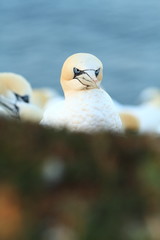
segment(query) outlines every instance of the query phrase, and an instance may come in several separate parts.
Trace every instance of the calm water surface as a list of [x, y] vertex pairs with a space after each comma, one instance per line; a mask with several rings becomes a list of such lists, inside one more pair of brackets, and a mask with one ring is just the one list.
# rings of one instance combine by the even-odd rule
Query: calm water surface
[[61, 67], [65, 59], [71, 54], [79, 52], [88, 52], [94, 54], [101, 59], [104, 65], [104, 75], [103, 86], [114, 98], [124, 103], [136, 103], [138, 94], [141, 90], [148, 86], [155, 86], [160, 87], [160, 0], [95, 0], [89, 1], [83, 0], [79, 1], [75, 0], [60, 1], [50, 0], [0, 0], [0, 72], [8, 71], [19, 73], [25, 76], [31, 83], [33, 87], [49, 86], [55, 88], [61, 92], [61, 88], [59, 82]]

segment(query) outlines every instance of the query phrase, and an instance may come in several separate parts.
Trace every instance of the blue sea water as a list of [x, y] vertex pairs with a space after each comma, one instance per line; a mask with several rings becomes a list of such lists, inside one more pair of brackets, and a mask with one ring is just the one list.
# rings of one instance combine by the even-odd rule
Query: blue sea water
[[88, 52], [94, 54], [101, 59], [104, 65], [104, 73], [103, 86], [113, 98], [124, 103], [135, 103], [141, 90], [149, 86], [155, 86], [160, 87], [160, 0], [94, 0], [90, 1], [84, 0], [69, 0], [65, 1], [45, 0], [0, 0], [0, 72], [15, 72], [24, 75], [31, 83], [33, 87], [38, 87], [47, 86], [55, 88], [62, 93], [59, 81], [60, 73], [62, 65], [65, 59], [73, 53], [82, 52]]

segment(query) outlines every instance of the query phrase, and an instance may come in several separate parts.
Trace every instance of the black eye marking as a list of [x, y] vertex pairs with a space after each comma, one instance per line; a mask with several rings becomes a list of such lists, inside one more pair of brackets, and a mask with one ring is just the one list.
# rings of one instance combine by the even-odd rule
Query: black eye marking
[[96, 77], [97, 77], [100, 71], [100, 67], [99, 69], [95, 70], [95, 73]]
[[73, 70], [75, 74], [80, 74], [81, 73], [81, 69], [80, 71], [79, 69], [74, 67]]
[[79, 69], [74, 67], [73, 70], [74, 74], [74, 78], [84, 73], [82, 72], [84, 71], [79, 70]]
[[76, 78], [76, 77], [81, 75], [82, 74], [87, 74], [91, 79], [90, 75], [85, 71], [95, 71], [95, 76], [97, 77], [99, 75], [100, 69], [99, 67], [97, 70], [91, 69], [80, 70], [80, 69], [74, 67], [73, 70], [74, 74], [74, 78]]
[[23, 95], [25, 96], [21, 96], [21, 98], [24, 102], [29, 103], [29, 96], [27, 95]]
[[16, 93], [14, 93], [16, 97], [17, 102], [18, 101], [22, 101], [26, 103], [29, 103], [29, 96], [27, 95], [22, 96]]

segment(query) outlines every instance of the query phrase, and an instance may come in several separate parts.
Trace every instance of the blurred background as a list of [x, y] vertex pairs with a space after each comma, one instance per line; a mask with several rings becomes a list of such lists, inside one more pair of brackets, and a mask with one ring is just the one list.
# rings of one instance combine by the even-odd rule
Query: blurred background
[[[103, 134], [93, 136], [87, 136], [80, 134], [73, 134], [63, 131], [59, 132], [27, 123], [13, 122], [0, 119], [0, 240], [91, 240], [160, 240], [160, 234], [160, 144], [160, 138], [133, 135], [126, 137]], [[46, 86], [57, 89], [62, 95], [61, 87], [59, 81], [62, 64], [68, 56], [78, 52], [89, 52], [101, 59], [104, 65], [104, 75], [103, 86], [112, 97], [120, 102], [133, 104], [138, 102], [138, 95], [145, 88], [151, 86], [160, 87], [159, 77], [160, 73], [160, 0], [94, 0], [90, 1], [80, 0], [57, 1], [53, 0], [0, 0], [0, 72], [13, 72], [21, 74], [28, 79], [34, 88]]]
[[26, 1], [18, 0], [0, 0], [0, 71], [3, 72], [7, 71], [21, 74], [29, 80], [33, 87], [38, 87], [47, 86], [55, 88], [62, 94], [59, 82], [60, 73], [63, 62], [70, 55], [79, 52], [89, 52], [101, 59], [104, 65], [104, 77], [103, 86], [113, 98], [123, 103], [136, 103], [139, 95], [140, 91], [146, 87], [153, 86], [160, 87], [159, 74], [160, 76], [160, 69], [159, 65], [160, 61], [160, 13], [159, 15], [160, 4], [160, 0], [93, 0], [89, 2], [83, 0], [79, 1], [75, 0], [61, 1], [45, 0], [30, 0]]

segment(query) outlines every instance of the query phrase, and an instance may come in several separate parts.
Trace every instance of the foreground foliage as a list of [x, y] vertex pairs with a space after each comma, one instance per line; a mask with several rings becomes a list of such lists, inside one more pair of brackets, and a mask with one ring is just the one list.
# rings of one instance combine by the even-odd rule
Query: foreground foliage
[[5, 240], [32, 240], [108, 240], [155, 240], [160, 238], [160, 138], [153, 136], [138, 136], [133, 134], [129, 134], [121, 136], [116, 136], [109, 133], [100, 133], [95, 135], [75, 134], [64, 131], [58, 131], [32, 124], [0, 120], [0, 235], [0, 239]]

